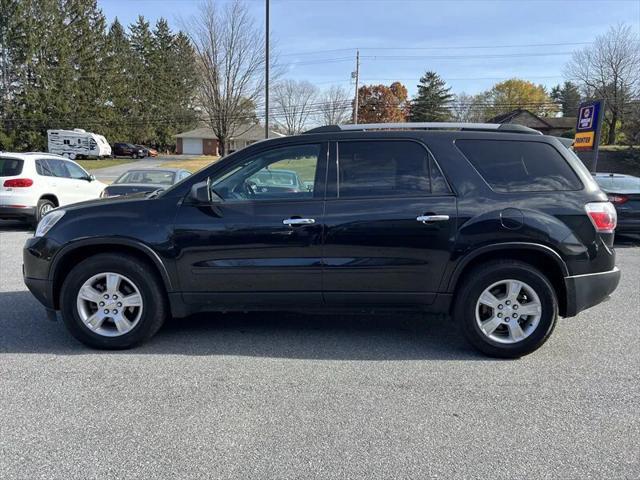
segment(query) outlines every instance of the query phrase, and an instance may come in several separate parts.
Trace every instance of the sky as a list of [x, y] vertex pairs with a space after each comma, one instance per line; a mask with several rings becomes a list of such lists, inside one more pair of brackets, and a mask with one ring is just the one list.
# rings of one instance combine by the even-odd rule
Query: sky
[[[550, 87], [563, 81], [563, 68], [575, 49], [585, 48], [612, 25], [622, 22], [631, 25], [640, 35], [640, 0], [338, 0], [270, 0], [271, 39], [279, 53], [279, 63], [285, 66], [284, 78], [309, 81], [323, 89], [335, 84], [353, 89], [351, 73], [355, 68], [355, 51], [360, 48], [360, 84], [403, 82], [413, 95], [420, 77], [426, 70], [435, 70], [455, 92], [473, 94], [486, 90], [499, 81], [514, 77], [523, 78]], [[132, 24], [140, 14], [153, 23], [160, 17], [166, 18], [174, 29], [179, 29], [198, 13], [199, 0], [98, 0], [98, 4], [110, 22], [116, 17], [125, 25]], [[258, 27], [264, 28], [265, 0], [246, 0]]]

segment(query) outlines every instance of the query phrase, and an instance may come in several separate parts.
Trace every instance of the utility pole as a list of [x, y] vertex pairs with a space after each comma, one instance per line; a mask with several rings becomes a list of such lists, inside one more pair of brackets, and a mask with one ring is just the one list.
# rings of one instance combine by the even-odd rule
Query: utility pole
[[353, 120], [353, 124], [358, 124], [358, 117], [359, 97], [358, 93], [359, 87], [359, 68], [360, 64], [359, 57], [359, 49], [356, 52], [356, 69], [354, 73], [353, 71], [351, 76], [355, 78], [355, 97], [354, 101]]
[[266, 0], [266, 12], [265, 19], [266, 17], [265, 28], [265, 139], [269, 139], [269, 71], [270, 67], [269, 62], [269, 19], [270, 15], [269, 10], [270, 4], [270, 0]]

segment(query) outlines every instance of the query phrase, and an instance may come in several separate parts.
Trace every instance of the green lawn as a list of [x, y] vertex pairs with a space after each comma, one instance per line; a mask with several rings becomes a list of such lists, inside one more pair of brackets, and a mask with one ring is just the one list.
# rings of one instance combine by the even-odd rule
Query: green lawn
[[203, 156], [199, 157], [182, 160], [174, 160], [166, 162], [161, 164], [160, 167], [169, 168], [180, 168], [185, 169], [192, 172], [192, 173], [206, 166], [219, 160], [220, 157], [216, 156]]
[[96, 160], [76, 160], [76, 164], [77, 163], [87, 170], [93, 170], [125, 164], [137, 161], [133, 159], [98, 159]]

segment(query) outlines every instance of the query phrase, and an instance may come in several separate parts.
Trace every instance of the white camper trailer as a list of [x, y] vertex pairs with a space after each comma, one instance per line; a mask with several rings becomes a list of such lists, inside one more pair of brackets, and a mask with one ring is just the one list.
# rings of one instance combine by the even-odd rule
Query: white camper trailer
[[104, 136], [89, 132], [82, 129], [76, 129], [72, 130], [48, 130], [48, 153], [61, 155], [71, 159], [93, 157], [99, 158], [111, 156], [111, 148]]

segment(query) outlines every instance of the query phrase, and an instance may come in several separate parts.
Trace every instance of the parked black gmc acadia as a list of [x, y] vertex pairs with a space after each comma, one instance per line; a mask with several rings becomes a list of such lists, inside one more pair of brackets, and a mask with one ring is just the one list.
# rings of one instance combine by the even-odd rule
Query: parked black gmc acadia
[[[517, 125], [473, 124], [382, 124], [320, 127], [305, 134], [259, 142], [233, 154], [160, 193], [92, 201], [53, 210], [43, 218], [24, 248], [24, 275], [27, 286], [55, 319], [57, 309], [73, 336], [91, 347], [120, 349], [135, 346], [155, 334], [168, 316], [181, 317], [198, 312], [241, 310], [352, 311], [417, 310], [450, 313], [472, 345], [490, 356], [518, 357], [538, 349], [550, 335], [559, 316], [569, 317], [604, 300], [618, 285], [620, 275], [612, 246], [617, 212], [577, 157], [556, 139]], [[286, 188], [281, 171], [294, 172], [307, 188]]]

